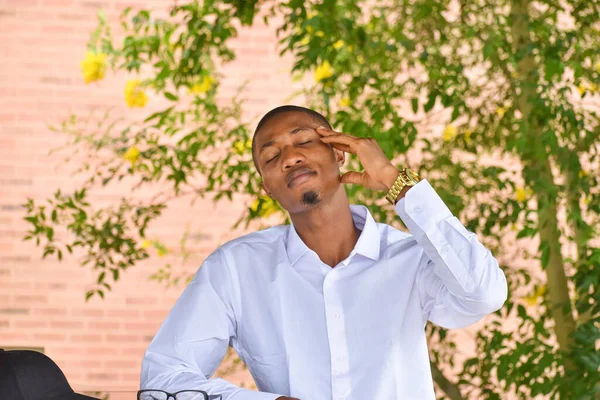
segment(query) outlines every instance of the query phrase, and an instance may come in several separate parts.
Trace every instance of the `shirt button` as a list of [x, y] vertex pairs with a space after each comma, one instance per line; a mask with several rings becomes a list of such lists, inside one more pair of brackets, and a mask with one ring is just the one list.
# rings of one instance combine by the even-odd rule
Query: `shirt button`
[[335, 313], [332, 315], [333, 319], [337, 319], [339, 316], [339, 314]]
[[412, 210], [416, 213], [420, 213], [421, 212], [421, 208], [420, 207], [416, 207]]

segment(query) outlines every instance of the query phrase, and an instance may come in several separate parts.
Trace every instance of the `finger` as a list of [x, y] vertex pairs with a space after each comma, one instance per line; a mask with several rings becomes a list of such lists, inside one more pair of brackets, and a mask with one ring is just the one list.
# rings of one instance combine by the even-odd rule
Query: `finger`
[[339, 132], [329, 128], [325, 126], [320, 126], [315, 129], [319, 135], [326, 137], [340, 135], [358, 139], [358, 137], [342, 132]]
[[320, 138], [322, 142], [329, 143], [339, 143], [354, 147], [358, 142], [360, 139], [349, 135], [343, 134], [336, 134], [338, 135], [325, 136]]
[[356, 154], [356, 152], [353, 148], [353, 147], [345, 143], [342, 143], [338, 141], [323, 140], [328, 138], [320, 138], [323, 143], [329, 144], [335, 148], [342, 151], [349, 153]]
[[341, 182], [347, 184], [359, 184], [364, 186], [366, 182], [367, 178], [367, 175], [363, 172], [350, 171], [344, 174], [343, 174], [341, 178]]
[[328, 136], [341, 134], [325, 126], [320, 126], [315, 129], [319, 135], [326, 137]]

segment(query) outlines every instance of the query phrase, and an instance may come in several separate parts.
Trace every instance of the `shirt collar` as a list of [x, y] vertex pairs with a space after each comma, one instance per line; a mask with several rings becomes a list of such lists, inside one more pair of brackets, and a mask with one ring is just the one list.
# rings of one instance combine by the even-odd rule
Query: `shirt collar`
[[[379, 260], [380, 250], [380, 235], [377, 225], [369, 211], [365, 206], [359, 205], [351, 205], [350, 207], [353, 220], [356, 227], [362, 231], [356, 244], [349, 256], [357, 253], [367, 257], [375, 261]], [[298, 235], [292, 222], [289, 227], [286, 242], [286, 249], [290, 263], [295, 264], [302, 255], [309, 249]]]

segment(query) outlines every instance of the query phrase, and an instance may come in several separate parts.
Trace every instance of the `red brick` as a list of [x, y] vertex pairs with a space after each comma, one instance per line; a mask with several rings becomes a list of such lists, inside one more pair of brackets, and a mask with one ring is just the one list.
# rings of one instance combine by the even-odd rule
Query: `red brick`
[[[129, 374], [125, 373], [126, 374], [122, 374], [122, 380], [129, 382], [135, 382], [136, 380], [139, 381], [140, 377], [140, 373]], [[140, 368], [139, 368], [141, 371], [141, 364], [140, 362]]]
[[108, 342], [126, 343], [130, 343], [138, 341], [141, 338], [137, 335], [129, 335], [125, 334], [117, 335], [113, 334], [109, 334], [105, 336]]
[[[70, 356], [77, 356], [76, 359], [80, 358], [81, 355], [85, 354], [84, 348], [73, 345], [67, 345], [63, 346], [51, 346], [52, 353], [48, 355], [54, 359], [51, 354], [59, 355], [63, 359], [69, 358], [69, 364], [73, 361]], [[58, 363], [58, 358], [54, 360]], [[67, 342], [70, 343], [70, 341]]]
[[90, 308], [72, 309], [69, 311], [69, 315], [76, 318], [83, 317], [87, 317], [94, 318], [103, 317], [105, 313], [105, 311], [101, 309], [96, 309], [89, 307]]
[[127, 323], [127, 321], [124, 325], [125, 331], [136, 331], [149, 332], [153, 333], [157, 331], [160, 327], [160, 323], [148, 322], [139, 322]]
[[74, 343], [76, 343], [81, 342], [90, 344], [93, 343], [99, 343], [103, 341], [103, 336], [99, 334], [75, 334], [70, 336], [70, 340]]
[[107, 317], [110, 318], [119, 318], [136, 319], [140, 316], [140, 312], [138, 310], [124, 309], [114, 309], [112, 310], [108, 310], [107, 313]]
[[30, 329], [43, 328], [47, 328], [49, 325], [48, 321], [42, 320], [14, 320], [14, 325], [16, 329]]
[[61, 342], [66, 340], [66, 336], [65, 334], [53, 333], [33, 333], [32, 337], [35, 341], [36, 340], [44, 342]]
[[51, 317], [66, 316], [67, 314], [67, 309], [63, 308], [48, 308], [36, 307], [35, 309], [34, 307], [32, 314], [35, 316], [53, 316]]
[[62, 331], [67, 330], [74, 331], [72, 330], [79, 331], [84, 328], [84, 323], [80, 321], [79, 321], [78, 321], [56, 320], [58, 321], [52, 321], [50, 324], [51, 328], [60, 330]]
[[87, 354], [91, 356], [100, 356], [104, 357], [109, 356], [114, 352], [114, 347], [98, 346], [90, 346], [85, 349], [85, 354]]
[[87, 323], [88, 329], [90, 329], [94, 331], [118, 331], [120, 327], [120, 323], [116, 322], [95, 321], [91, 321]]
[[100, 381], [104, 381], [108, 382], [113, 383], [119, 380], [119, 375], [115, 373], [89, 373], [87, 374], [86, 375], [86, 379], [91, 380]]
[[136, 368], [141, 366], [141, 362], [140, 361], [131, 359], [132, 360], [111, 360], [104, 362], [104, 366], [106, 370], [116, 370], [120, 371], [124, 369], [131, 369]]

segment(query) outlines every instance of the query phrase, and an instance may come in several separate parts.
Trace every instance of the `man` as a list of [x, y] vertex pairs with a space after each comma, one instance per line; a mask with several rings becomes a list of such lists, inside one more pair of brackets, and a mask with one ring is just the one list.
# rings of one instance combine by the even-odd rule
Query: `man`
[[[299, 398], [304, 400], [347, 399], [435, 399], [424, 328], [427, 320], [449, 329], [470, 325], [502, 307], [508, 293], [505, 277], [493, 255], [452, 214], [426, 180], [420, 180], [410, 169], [396, 170], [373, 139], [359, 138], [332, 130], [325, 118], [312, 110], [294, 106], [283, 106], [270, 111], [260, 122], [253, 137], [253, 159], [262, 178], [262, 188], [289, 212], [292, 223], [245, 235], [220, 247], [207, 258], [172, 310], [147, 351], [142, 366], [141, 387], [170, 390], [199, 389], [212, 394], [222, 394], [224, 400], [259, 400]], [[365, 206], [350, 206], [343, 184], [359, 184], [385, 194], [412, 234], [375, 222]], [[246, 363], [261, 393], [240, 388], [222, 379], [210, 379], [231, 344]], [[339, 175], [347, 153], [356, 154], [365, 171]]]

